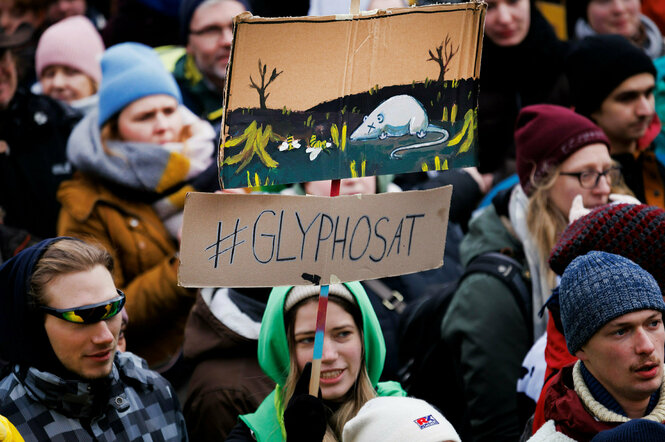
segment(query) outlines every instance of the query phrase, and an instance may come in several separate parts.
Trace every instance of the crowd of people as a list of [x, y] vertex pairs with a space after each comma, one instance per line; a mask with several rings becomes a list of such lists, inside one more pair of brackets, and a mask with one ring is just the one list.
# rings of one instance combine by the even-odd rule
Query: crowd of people
[[[319, 0], [278, 3], [259, 0], [0, 0], [0, 441], [41, 440], [418, 441], [665, 441], [665, 301], [665, 130], [665, 11], [657, 0], [583, 0], [565, 2], [567, 39], [557, 33], [533, 0], [487, 0], [478, 107], [478, 167], [432, 172], [342, 180], [340, 194], [396, 192], [454, 185], [443, 268], [408, 275], [330, 285], [318, 395], [309, 394], [316, 329], [318, 286], [183, 288], [177, 280], [184, 203], [187, 192], [254, 192], [219, 188], [217, 162], [224, 90], [233, 37], [233, 17], [246, 11], [263, 16], [347, 14], [350, 3]], [[411, 395], [400, 350], [404, 319], [420, 299], [449, 295], [436, 326], [448, 352], [435, 360], [453, 368], [444, 372], [456, 389], [433, 400]], [[524, 298], [492, 272], [463, 272], [492, 252], [511, 257], [529, 294]], [[293, 194], [330, 195], [330, 182], [308, 182], [269, 191]], [[361, 8], [420, 7], [433, 1], [363, 0]], [[446, 417], [442, 403], [451, 404], [460, 413]]]

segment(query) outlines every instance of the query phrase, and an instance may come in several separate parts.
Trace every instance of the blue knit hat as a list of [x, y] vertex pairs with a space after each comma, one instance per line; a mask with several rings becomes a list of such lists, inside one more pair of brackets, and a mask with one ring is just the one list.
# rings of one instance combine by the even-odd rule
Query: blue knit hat
[[180, 90], [174, 78], [165, 68], [156, 52], [150, 47], [140, 43], [127, 42], [116, 45], [104, 51], [101, 62], [102, 74], [102, 79], [99, 91], [99, 123], [100, 127], [109, 119], [133, 102], [141, 98], [152, 95], [165, 94], [173, 97], [180, 103], [182, 102]]
[[569, 264], [562, 276], [559, 290], [560, 298], [561, 321], [568, 349], [573, 355], [603, 326], [614, 319], [625, 314], [641, 310], [656, 310], [665, 313], [665, 303], [658, 285], [652, 275], [630, 260], [622, 256], [598, 251], [593, 251], [576, 258]]

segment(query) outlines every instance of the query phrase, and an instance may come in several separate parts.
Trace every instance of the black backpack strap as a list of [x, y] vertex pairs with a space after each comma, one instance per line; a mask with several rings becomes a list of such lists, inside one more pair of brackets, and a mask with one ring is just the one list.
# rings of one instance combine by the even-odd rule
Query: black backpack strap
[[487, 252], [476, 257], [470, 262], [460, 280], [461, 281], [468, 276], [474, 273], [486, 273], [491, 275], [502, 281], [509, 289], [517, 304], [531, 334], [533, 329], [532, 310], [532, 302], [530, 281], [526, 279], [523, 264], [505, 254], [497, 252]]
[[379, 279], [375, 279], [373, 280], [367, 280], [363, 281], [363, 284], [370, 288], [376, 294], [380, 297], [384, 306], [389, 310], [397, 312], [400, 315], [406, 307], [406, 303], [402, 294], [396, 290], [392, 290], [389, 286]]

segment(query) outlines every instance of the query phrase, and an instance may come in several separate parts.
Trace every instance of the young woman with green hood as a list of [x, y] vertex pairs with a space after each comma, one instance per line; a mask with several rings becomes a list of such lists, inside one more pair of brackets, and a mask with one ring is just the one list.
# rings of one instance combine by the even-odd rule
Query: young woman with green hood
[[319, 286], [276, 287], [272, 290], [262, 321], [258, 343], [258, 358], [261, 369], [278, 384], [275, 389], [263, 402], [254, 413], [240, 416], [240, 421], [226, 441], [322, 441], [340, 441], [343, 427], [369, 399], [378, 396], [405, 396], [406, 394], [397, 382], [378, 382], [384, 364], [385, 344], [379, 323], [366, 293], [359, 282], [330, 285], [326, 325], [324, 337], [319, 399], [307, 394], [315, 331]]

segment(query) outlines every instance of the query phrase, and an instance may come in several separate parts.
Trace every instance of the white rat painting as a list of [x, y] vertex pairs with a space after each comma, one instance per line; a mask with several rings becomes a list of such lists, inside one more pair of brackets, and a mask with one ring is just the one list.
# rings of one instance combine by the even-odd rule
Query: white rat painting
[[424, 139], [428, 133], [436, 132], [442, 135], [436, 140], [425, 142], [411, 143], [394, 149], [390, 154], [391, 159], [399, 159], [398, 153], [403, 151], [436, 145], [444, 143], [450, 135], [446, 130], [430, 124], [425, 108], [418, 100], [409, 95], [396, 95], [382, 102], [369, 115], [365, 116], [363, 121], [350, 136], [350, 141], [369, 140], [379, 139], [383, 140], [389, 137], [400, 137], [408, 135], [414, 136], [418, 139]]

